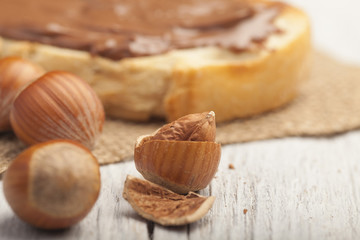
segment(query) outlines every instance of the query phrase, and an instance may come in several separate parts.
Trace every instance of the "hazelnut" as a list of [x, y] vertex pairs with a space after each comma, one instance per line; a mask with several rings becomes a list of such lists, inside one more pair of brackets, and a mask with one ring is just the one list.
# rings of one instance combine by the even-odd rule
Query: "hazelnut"
[[59, 229], [68, 227], [78, 222], [85, 217], [91, 209], [98, 198], [100, 187], [100, 175], [98, 162], [88, 149], [78, 143], [67, 140], [55, 140], [38, 144], [31, 147], [20, 154], [12, 163], [5, 174], [3, 182], [4, 192], [6, 198], [13, 211], [22, 219], [32, 225], [40, 228], [49, 229]]
[[19, 91], [27, 84], [32, 81], [41, 76], [45, 72], [41, 67], [26, 60], [18, 57], [8, 57], [0, 60], [0, 132], [5, 131], [11, 130], [11, 127], [9, 117], [11, 108], [14, 100]]
[[205, 197], [192, 192], [189, 192], [186, 196], [177, 194], [160, 186], [153, 183], [130, 176], [127, 176], [124, 186], [123, 196], [130, 204], [139, 215], [149, 220], [165, 226], [172, 226], [188, 224], [196, 221], [203, 217], [209, 210], [212, 207], [215, 197]]
[[151, 135], [138, 137], [135, 147], [134, 157], [136, 168], [147, 180], [163, 186], [177, 193], [184, 194], [190, 191], [197, 191], [204, 188], [210, 183], [216, 172], [219, 164], [221, 152], [221, 145], [215, 142], [215, 134], [216, 130], [215, 121], [215, 112], [204, 112], [206, 113], [190, 114], [164, 126]]
[[89, 148], [93, 148], [102, 130], [105, 115], [102, 103], [92, 88], [82, 79], [68, 72], [54, 71], [46, 74], [36, 80], [29, 85], [19, 94], [14, 102], [10, 115], [10, 119], [12, 127], [17, 137], [27, 144], [30, 145], [54, 139], [68, 139], [77, 141]]

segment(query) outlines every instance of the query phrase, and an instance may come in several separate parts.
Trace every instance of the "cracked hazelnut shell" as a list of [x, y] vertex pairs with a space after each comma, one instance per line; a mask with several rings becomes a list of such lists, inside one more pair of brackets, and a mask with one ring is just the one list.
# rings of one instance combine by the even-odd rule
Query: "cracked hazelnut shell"
[[196, 221], [205, 216], [212, 206], [215, 199], [213, 196], [207, 197], [191, 192], [189, 192], [186, 196], [175, 193], [158, 185], [151, 182], [130, 176], [127, 176], [124, 186], [123, 196], [130, 204], [137, 213], [146, 219], [165, 226], [175, 226], [188, 224]]
[[219, 164], [221, 153], [221, 145], [215, 142], [215, 133], [216, 129], [214, 112], [204, 112], [206, 113], [192, 114], [188, 115], [166, 125], [158, 130], [152, 135], [142, 136], [138, 138], [135, 146], [134, 157], [136, 168], [143, 176], [147, 180], [165, 187], [177, 193], [185, 194], [191, 191], [197, 191], [206, 187], [212, 180], [217, 170]]

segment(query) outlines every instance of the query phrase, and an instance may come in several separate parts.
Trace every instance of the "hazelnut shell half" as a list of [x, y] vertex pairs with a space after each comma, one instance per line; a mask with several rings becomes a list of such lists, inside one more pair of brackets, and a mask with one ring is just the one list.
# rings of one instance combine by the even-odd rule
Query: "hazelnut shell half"
[[172, 226], [188, 224], [196, 221], [203, 217], [209, 210], [212, 206], [215, 199], [213, 196], [208, 197], [202, 196], [192, 192], [189, 192], [186, 196], [177, 194], [156, 184], [137, 178], [128, 175], [124, 185], [123, 196], [130, 204], [139, 215], [149, 220], [165, 226]]
[[213, 142], [187, 141], [155, 140], [149, 140], [152, 136], [143, 136], [138, 138], [135, 148], [134, 155], [135, 164], [137, 169], [147, 180], [165, 187], [179, 194], [185, 194], [191, 191], [197, 191], [206, 187], [214, 177], [219, 165], [221, 153], [221, 145], [217, 143]]

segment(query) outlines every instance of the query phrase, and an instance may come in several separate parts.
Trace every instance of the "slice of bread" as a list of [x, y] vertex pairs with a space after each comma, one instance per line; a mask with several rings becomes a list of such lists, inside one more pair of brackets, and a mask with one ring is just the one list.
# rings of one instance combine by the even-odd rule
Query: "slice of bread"
[[310, 26], [307, 16], [301, 11], [286, 4], [274, 23], [282, 31], [268, 37], [262, 48], [235, 53], [228, 50], [215, 47], [204, 47], [192, 49], [170, 51], [165, 54], [153, 56], [128, 58], [116, 61], [100, 57], [95, 57], [86, 52], [62, 48], [36, 43], [0, 38], [0, 57], [12, 55], [22, 56], [41, 65], [47, 70], [63, 70], [73, 72], [88, 81], [101, 98], [108, 116], [140, 121], [145, 121], [152, 117], [165, 117], [169, 122], [187, 114], [197, 112], [203, 112], [212, 110], [216, 112], [217, 122], [222, 122], [265, 112], [283, 105], [290, 101], [296, 96], [298, 85], [306, 71], [306, 61], [310, 48]]

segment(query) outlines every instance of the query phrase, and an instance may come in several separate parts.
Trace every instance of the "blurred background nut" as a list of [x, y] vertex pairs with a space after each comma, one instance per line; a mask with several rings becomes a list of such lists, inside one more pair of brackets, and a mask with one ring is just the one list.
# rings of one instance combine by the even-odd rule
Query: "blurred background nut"
[[105, 116], [103, 107], [100, 100], [92, 88], [83, 80], [77, 76], [67, 72], [55, 71], [46, 74], [36, 80], [26, 87], [18, 96], [14, 102], [10, 115], [10, 119], [12, 127], [17, 137], [27, 144], [30, 145], [54, 139], [68, 139], [80, 142], [90, 149], [92, 149], [101, 133]]
[[0, 60], [0, 132], [10, 130], [11, 128], [9, 117], [12, 104], [15, 98], [18, 93], [25, 85], [41, 76], [45, 71], [39, 66], [26, 60], [19, 57], [8, 57]]
[[49, 229], [59, 229], [68, 227], [78, 222], [86, 216], [95, 203], [98, 197], [100, 189], [100, 175], [98, 162], [88, 149], [78, 143], [67, 140], [55, 140], [35, 145], [26, 150], [22, 153], [14, 160], [5, 174], [3, 182], [4, 194], [9, 204], [15, 213], [22, 219], [32, 225], [40, 228]]

